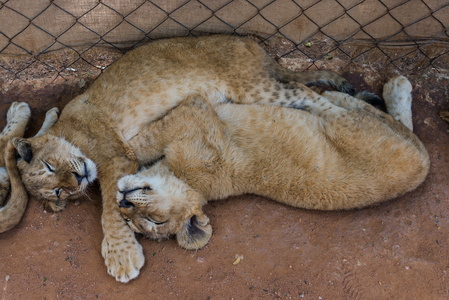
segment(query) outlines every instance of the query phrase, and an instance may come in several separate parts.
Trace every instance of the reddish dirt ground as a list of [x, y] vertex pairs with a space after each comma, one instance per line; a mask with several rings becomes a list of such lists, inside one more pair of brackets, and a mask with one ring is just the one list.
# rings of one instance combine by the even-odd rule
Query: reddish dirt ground
[[[174, 240], [155, 242], [140, 237], [145, 253], [146, 263], [137, 279], [127, 284], [120, 284], [107, 274], [100, 251], [102, 233], [100, 221], [101, 211], [101, 200], [98, 186], [90, 188], [89, 199], [82, 199], [80, 203], [71, 203], [63, 212], [56, 214], [45, 213], [38, 201], [31, 199], [25, 217], [16, 228], [0, 235], [0, 299], [123, 299], [130, 297], [137, 299], [420, 299], [447, 299], [449, 295], [449, 243], [448, 204], [449, 126], [438, 117], [439, 110], [449, 109], [448, 91], [449, 73], [428, 69], [407, 74], [414, 86], [414, 102], [413, 107], [415, 131], [425, 144], [431, 156], [431, 172], [424, 184], [415, 191], [393, 201], [374, 207], [355, 211], [335, 212], [307, 211], [286, 206], [252, 195], [208, 203], [205, 209], [215, 231], [208, 245], [199, 251], [187, 251], [180, 248]], [[84, 82], [79, 77], [62, 80], [35, 79], [11, 83], [3, 77], [0, 81], [0, 126], [4, 127], [6, 111], [12, 101], [25, 101], [30, 104], [33, 114], [27, 135], [35, 134], [46, 110], [54, 106], [61, 108], [82, 89]], [[380, 94], [382, 83], [398, 72], [351, 64], [341, 67], [335, 59], [329, 66], [345, 74], [358, 89], [367, 89]]]

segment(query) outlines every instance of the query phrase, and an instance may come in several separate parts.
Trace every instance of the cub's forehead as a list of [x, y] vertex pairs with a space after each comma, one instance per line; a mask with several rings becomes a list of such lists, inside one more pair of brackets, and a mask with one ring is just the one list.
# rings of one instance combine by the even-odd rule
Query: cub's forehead
[[68, 153], [75, 156], [84, 156], [79, 148], [76, 147], [64, 139], [59, 139], [59, 141], [60, 141], [58, 146]]
[[63, 138], [57, 137], [51, 136], [53, 137], [46, 137], [46, 139], [42, 139], [41, 137], [36, 138], [32, 144], [32, 145], [37, 146], [37, 152], [40, 152], [41, 155], [51, 155], [60, 157], [69, 155], [72, 156], [84, 157], [84, 156], [80, 149], [69, 142]]
[[157, 176], [150, 176], [139, 173], [132, 175], [127, 175], [121, 178], [118, 182], [118, 186], [119, 190], [128, 190], [136, 188], [150, 187], [154, 190], [158, 189], [163, 185], [164, 181], [163, 179]]
[[118, 187], [120, 191], [128, 190], [132, 188], [134, 188], [142, 184], [143, 182], [139, 178], [137, 175], [127, 175], [118, 180]]

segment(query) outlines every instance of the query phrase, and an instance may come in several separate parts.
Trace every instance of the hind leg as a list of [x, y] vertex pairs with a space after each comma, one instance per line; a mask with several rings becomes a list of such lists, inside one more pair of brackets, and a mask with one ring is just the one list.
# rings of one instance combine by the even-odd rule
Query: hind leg
[[332, 113], [343, 112], [346, 110], [339, 107], [330, 102], [329, 100], [317, 93], [303, 84], [296, 82], [291, 82], [288, 84], [284, 84], [271, 80], [269, 81], [263, 81], [257, 85], [245, 87], [245, 84], [242, 84], [234, 95], [228, 95], [227, 99], [233, 99], [233, 102], [239, 104], [253, 104], [253, 103], [265, 105], [280, 106], [304, 110], [317, 115], [325, 111]]
[[[252, 76], [243, 75], [239, 73], [231, 74], [229, 82], [220, 83], [217, 88], [225, 97], [229, 101], [238, 104], [255, 104], [277, 106], [287, 107], [299, 109], [313, 110], [317, 103], [320, 105], [329, 101], [320, 101], [322, 97], [300, 82], [308, 81], [309, 80], [293, 78], [296, 81], [280, 82], [273, 77], [268, 76], [262, 72], [257, 73], [257, 70], [248, 70], [247, 73], [255, 74]], [[305, 73], [298, 73], [302, 76]], [[209, 95], [204, 96], [209, 99]], [[221, 100], [216, 100], [217, 104]]]
[[[375, 111], [378, 109], [372, 110], [372, 105], [379, 105], [383, 104], [383, 100], [378, 96], [372, 93], [365, 91], [360, 92], [354, 95], [346, 93], [335, 91], [326, 91], [320, 94], [328, 99], [333, 104], [346, 109], [351, 110], [363, 109], [369, 111]], [[288, 82], [290, 83], [284, 84], [285, 88], [290, 89], [302, 88], [303, 84], [296, 82]]]
[[383, 95], [388, 114], [386, 114], [372, 106], [371, 104], [381, 104], [382, 100], [374, 94], [367, 92], [363, 92], [359, 93], [353, 97], [344, 93], [336, 92], [324, 92], [322, 95], [335, 105], [350, 110], [366, 112], [382, 120], [386, 119], [389, 124], [391, 122], [392, 118], [400, 122], [413, 132], [411, 104], [412, 100], [411, 93], [412, 87], [408, 79], [403, 76], [399, 76], [389, 80], [384, 86]]
[[282, 83], [286, 83], [293, 82], [307, 84], [322, 83], [327, 84], [337, 90], [341, 92], [351, 94], [349, 95], [354, 95], [354, 89], [352, 85], [343, 77], [335, 72], [326, 70], [308, 71], [304, 71], [298, 72], [292, 71], [287, 68], [281, 66], [272, 58], [265, 52], [262, 52], [263, 56], [264, 64], [269, 74], [278, 81]]
[[328, 99], [329, 101], [338, 106], [352, 111], [357, 111], [361, 112], [366, 113], [380, 119], [387, 119], [392, 117], [387, 115], [387, 114], [371, 105], [371, 103], [381, 103], [382, 101], [377, 95], [367, 92], [359, 93], [353, 97], [339, 92], [324, 92], [322, 95]]
[[411, 109], [412, 99], [411, 92], [413, 87], [406, 77], [402, 76], [398, 76], [391, 79], [384, 85], [383, 92], [383, 96], [387, 108], [387, 112], [395, 119], [399, 121], [413, 132], [412, 113]]
[[[286, 89], [282, 91], [282, 96], [290, 101], [285, 106], [298, 109], [304, 110], [321, 117], [327, 117], [332, 118], [337, 117], [347, 112], [346, 108], [335, 104], [326, 97], [317, 93], [311, 89], [301, 84], [295, 84], [295, 89]], [[354, 98], [346, 94], [338, 92], [333, 92], [335, 96], [335, 100], [341, 101], [340, 98], [345, 99], [346, 97], [349, 99], [354, 99]]]

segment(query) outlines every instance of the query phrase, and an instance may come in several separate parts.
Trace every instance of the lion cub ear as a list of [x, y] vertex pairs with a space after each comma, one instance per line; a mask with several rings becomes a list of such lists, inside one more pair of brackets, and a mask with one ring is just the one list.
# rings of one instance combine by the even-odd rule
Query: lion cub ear
[[18, 153], [21, 158], [28, 163], [30, 163], [33, 156], [31, 145], [29, 142], [22, 138], [14, 138], [12, 141], [12, 142]]
[[208, 242], [212, 234], [212, 229], [209, 223], [209, 218], [202, 212], [193, 216], [185, 222], [180, 232], [177, 233], [176, 237], [179, 245], [184, 248], [188, 250], [196, 250], [201, 248], [205, 246]]

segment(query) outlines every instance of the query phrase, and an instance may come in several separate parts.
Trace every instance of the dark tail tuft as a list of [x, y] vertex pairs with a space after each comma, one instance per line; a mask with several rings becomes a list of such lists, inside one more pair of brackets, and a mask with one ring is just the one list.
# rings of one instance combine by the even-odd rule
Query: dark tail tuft
[[341, 77], [339, 81], [334, 82], [330, 82], [331, 86], [338, 91], [354, 96], [355, 92], [355, 91], [351, 83], [345, 79]]
[[375, 94], [367, 91], [363, 91], [358, 93], [355, 95], [355, 98], [357, 98], [370, 104], [374, 106], [381, 106], [385, 105], [384, 101], [378, 96]]

